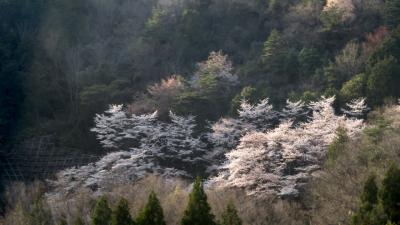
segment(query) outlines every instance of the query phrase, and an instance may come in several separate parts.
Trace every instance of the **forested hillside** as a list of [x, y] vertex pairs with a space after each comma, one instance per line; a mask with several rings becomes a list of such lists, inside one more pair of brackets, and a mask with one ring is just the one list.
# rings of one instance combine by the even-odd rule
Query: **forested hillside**
[[[13, 136], [19, 140], [37, 135], [55, 134], [62, 144], [77, 147], [84, 151], [99, 152], [99, 147], [89, 130], [94, 125], [93, 116], [107, 108], [109, 104], [127, 104], [131, 112], [140, 113], [158, 110], [165, 118], [170, 110], [183, 115], [196, 115], [198, 120], [217, 120], [223, 115], [234, 114], [244, 96], [254, 104], [260, 99], [268, 97], [275, 106], [282, 106], [286, 99], [312, 101], [323, 95], [338, 95], [338, 103], [366, 96], [370, 105], [382, 104], [385, 98], [398, 96], [396, 69], [398, 33], [395, 28], [397, 24], [396, 2], [375, 0], [361, 1], [333, 1], [327, 4], [323, 1], [226, 1], [222, 0], [154, 1], [125, 0], [121, 1], [58, 1], [1, 1], [4, 19], [2, 30], [2, 75], [9, 84], [2, 90], [7, 98], [2, 99], [5, 128], [10, 121], [21, 121]], [[198, 63], [206, 61], [212, 52], [217, 56], [210, 65]], [[233, 74], [233, 80], [225, 80], [224, 73]], [[10, 129], [4, 129], [2, 136], [6, 137]], [[9, 75], [10, 70], [17, 75]], [[179, 80], [176, 84], [171, 78]]]
[[[399, 169], [400, 146], [398, 142], [400, 83], [400, 0], [76, 0], [0, 0], [0, 159], [3, 224], [95, 224], [180, 224], [185, 225], [232, 224], [400, 224]], [[182, 201], [188, 201], [187, 209], [183, 208]]]

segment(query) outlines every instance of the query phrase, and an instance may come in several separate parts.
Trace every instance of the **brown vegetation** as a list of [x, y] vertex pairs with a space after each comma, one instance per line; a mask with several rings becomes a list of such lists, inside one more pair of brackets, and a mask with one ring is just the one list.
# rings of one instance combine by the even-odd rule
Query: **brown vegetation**
[[368, 177], [372, 174], [377, 176], [379, 182], [391, 164], [400, 162], [400, 106], [383, 108], [370, 113], [370, 127], [365, 130], [362, 136], [357, 139], [345, 143], [345, 147], [341, 150], [336, 159], [327, 162], [324, 169], [314, 183], [310, 184], [309, 197], [313, 202], [309, 203], [313, 208], [312, 218], [313, 224], [349, 224], [352, 216], [356, 211], [359, 204], [360, 194], [364, 184]]

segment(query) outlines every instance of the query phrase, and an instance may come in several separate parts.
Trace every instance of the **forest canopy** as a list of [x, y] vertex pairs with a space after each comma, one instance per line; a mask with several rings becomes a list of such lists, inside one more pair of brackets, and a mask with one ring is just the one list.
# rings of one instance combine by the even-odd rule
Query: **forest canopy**
[[356, 98], [365, 97], [371, 106], [382, 104], [385, 98], [398, 97], [397, 52], [398, 41], [396, 1], [392, 0], [384, 2], [379, 0], [355, 1], [348, 0], [323, 2], [319, 0], [289, 1], [227, 1], [223, 0], [151, 1], [138, 0], [106, 1], [27, 1], [1, 1], [4, 20], [2, 28], [2, 75], [7, 82], [2, 89], [2, 122], [4, 142], [10, 144], [39, 135], [55, 135], [59, 143], [93, 153], [99, 152], [99, 147], [90, 131], [94, 115], [106, 109], [109, 104], [128, 104], [133, 113], [148, 113], [159, 109], [162, 118], [167, 118], [169, 110], [184, 115], [195, 115], [200, 123], [206, 120], [216, 121], [223, 115], [235, 115], [242, 98], [247, 98], [253, 103], [268, 97], [275, 106], [282, 107], [287, 99], [308, 101], [315, 101], [321, 95], [338, 97], [336, 103], [337, 107]]

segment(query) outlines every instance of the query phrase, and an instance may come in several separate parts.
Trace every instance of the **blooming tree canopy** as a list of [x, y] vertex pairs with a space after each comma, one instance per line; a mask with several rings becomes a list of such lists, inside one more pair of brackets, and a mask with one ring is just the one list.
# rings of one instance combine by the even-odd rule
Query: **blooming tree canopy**
[[332, 106], [335, 99], [331, 98], [322, 98], [320, 101], [311, 103], [312, 114], [308, 121], [295, 125], [290, 119], [283, 122], [277, 127], [266, 132], [252, 132], [248, 133], [241, 138], [238, 146], [231, 151], [226, 153], [227, 160], [224, 165], [220, 166], [220, 174], [210, 180], [220, 187], [236, 187], [245, 188], [249, 194], [264, 194], [273, 193], [284, 196], [289, 195], [296, 195], [305, 183], [320, 166], [326, 156], [326, 151], [327, 147], [335, 137], [336, 131], [339, 127], [345, 128], [350, 136], [353, 136], [364, 128], [364, 122], [360, 119], [348, 118], [344, 116], [336, 115]]
[[218, 79], [225, 82], [227, 84], [232, 85], [236, 85], [238, 82], [238, 77], [232, 73], [233, 68], [232, 63], [229, 59], [228, 61], [228, 56], [223, 54], [222, 51], [214, 52], [215, 51], [211, 52], [207, 60], [203, 62], [197, 63], [198, 69], [193, 78], [196, 80], [201, 79], [201, 77], [211, 75], [215, 76]]
[[283, 196], [297, 195], [306, 182], [319, 170], [326, 157], [327, 147], [334, 139], [338, 128], [344, 128], [350, 137], [356, 135], [364, 126], [361, 115], [368, 110], [364, 99], [354, 100], [347, 105], [343, 115], [336, 114], [332, 106], [335, 99], [322, 97], [319, 101], [313, 102], [307, 105], [302, 102], [288, 102], [281, 111], [274, 110], [267, 98], [254, 105], [243, 99], [237, 118], [222, 118], [210, 126], [212, 132], [195, 135], [196, 123], [194, 116], [179, 116], [172, 112], [169, 113], [169, 122], [162, 122], [157, 117], [157, 113], [138, 115], [127, 113], [122, 105], [113, 105], [104, 113], [95, 117], [95, 126], [92, 130], [105, 148], [119, 150], [107, 155], [97, 162], [78, 168], [71, 168], [60, 172], [53, 184], [59, 188], [69, 190], [82, 186], [94, 189], [105, 188], [109, 185], [135, 180], [149, 173], [156, 173], [166, 176], [177, 176], [192, 177], [200, 173], [211, 175], [210, 183], [217, 187], [232, 187], [243, 188], [250, 194], [258, 195], [269, 194], [277, 194]]
[[366, 113], [371, 109], [367, 107], [366, 102], [366, 98], [362, 98], [358, 99], [355, 99], [350, 102], [351, 103], [346, 103], [346, 109], [343, 108], [341, 109], [343, 113], [349, 116], [356, 117], [360, 117], [366, 114]]
[[97, 134], [97, 137], [105, 148], [114, 149], [118, 149], [118, 152], [114, 152], [107, 155], [97, 162], [78, 168], [71, 168], [60, 172], [56, 181], [54, 181], [55, 186], [62, 187], [67, 187], [72, 190], [76, 187], [83, 186], [94, 188], [105, 188], [110, 184], [124, 183], [130, 181], [138, 179], [148, 173], [157, 173], [165, 175], [184, 176], [189, 176], [188, 173], [194, 170], [200, 170], [199, 165], [204, 164], [203, 156], [205, 153], [204, 145], [198, 138], [194, 136], [195, 121], [193, 116], [183, 117], [170, 112], [170, 123], [162, 122], [157, 119], [157, 113], [140, 115], [128, 115], [123, 109], [123, 105], [110, 106], [110, 108], [105, 114], [97, 115], [95, 119], [96, 126], [91, 130]]

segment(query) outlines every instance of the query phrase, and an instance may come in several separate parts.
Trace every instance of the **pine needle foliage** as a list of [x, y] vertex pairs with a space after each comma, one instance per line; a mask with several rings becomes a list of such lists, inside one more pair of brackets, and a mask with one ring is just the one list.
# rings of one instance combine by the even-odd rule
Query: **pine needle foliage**
[[126, 199], [122, 198], [121, 198], [117, 205], [116, 209], [112, 212], [112, 220], [111, 225], [135, 225], [135, 224], [130, 214], [129, 209], [128, 202]]
[[383, 181], [382, 180], [382, 185], [381, 198], [384, 210], [390, 220], [396, 224], [400, 224], [400, 170], [397, 166], [393, 165], [389, 168], [389, 169]]
[[149, 196], [147, 204], [145, 206], [139, 214], [137, 220], [137, 224], [140, 225], [166, 225], [164, 218], [163, 210], [159, 201], [155, 193], [151, 192]]
[[200, 178], [198, 177], [193, 185], [193, 189], [189, 196], [189, 201], [180, 225], [217, 225], [214, 221], [214, 216], [211, 212], [211, 208], [208, 203], [206, 194], [204, 191], [202, 183]]
[[99, 198], [94, 209], [92, 216], [92, 225], [110, 225], [111, 223], [111, 216], [112, 212], [108, 204], [107, 198], [104, 196], [103, 196]]
[[77, 216], [74, 221], [73, 224], [74, 225], [85, 225], [85, 224], [81, 216]]
[[239, 217], [235, 206], [231, 201], [227, 206], [226, 210], [223, 212], [222, 217], [220, 224], [223, 225], [242, 225], [242, 221], [240, 217]]

